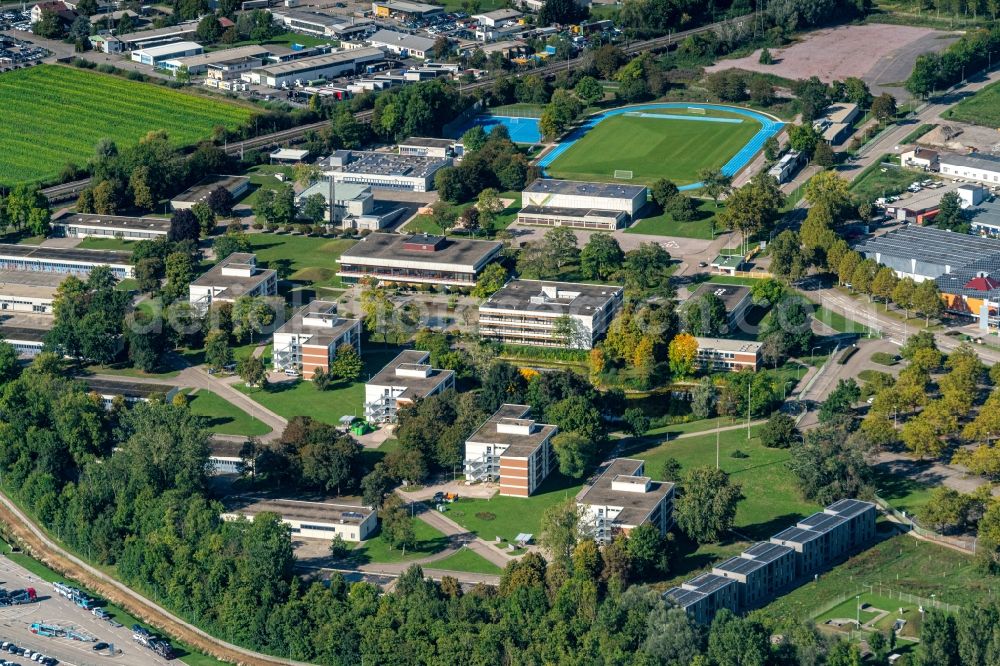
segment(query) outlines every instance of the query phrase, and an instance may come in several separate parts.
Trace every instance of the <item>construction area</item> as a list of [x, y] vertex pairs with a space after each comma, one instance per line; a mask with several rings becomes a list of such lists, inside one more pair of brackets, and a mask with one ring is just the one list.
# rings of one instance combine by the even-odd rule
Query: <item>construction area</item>
[[[47, 583], [5, 557], [0, 557], [0, 585], [15, 601], [5, 605], [3, 592], [0, 597], [0, 643], [8, 642], [19, 648], [41, 653], [64, 663], [97, 666], [104, 664], [124, 664], [143, 666], [175, 663], [159, 655], [136, 639], [132, 628], [124, 626], [102, 610], [96, 601], [76, 588], [58, 583]], [[31, 659], [0, 651], [0, 657], [22, 663]]]

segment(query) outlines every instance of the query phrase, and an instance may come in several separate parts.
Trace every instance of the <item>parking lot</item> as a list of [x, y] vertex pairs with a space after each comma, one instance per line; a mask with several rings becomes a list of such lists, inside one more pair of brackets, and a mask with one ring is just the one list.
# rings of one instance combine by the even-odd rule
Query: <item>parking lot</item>
[[[0, 71], [24, 66], [35, 63], [45, 58], [51, 54], [48, 50], [37, 46], [29, 42], [5, 35], [0, 35]], [[0, 20], [0, 29], [5, 29], [4, 22]]]
[[[0, 586], [8, 590], [33, 587], [37, 593], [37, 601], [26, 605], [0, 607], [0, 641], [8, 641], [22, 648], [27, 648], [57, 659], [60, 663], [75, 666], [98, 666], [106, 664], [133, 665], [164, 665], [170, 663], [133, 641], [131, 629], [127, 626], [116, 628], [66, 599], [55, 594], [51, 584], [43, 581], [5, 557], [0, 557]], [[99, 642], [113, 644], [116, 653], [112, 656], [108, 649], [97, 652], [92, 649], [95, 643], [78, 641], [63, 637], [49, 638], [33, 634], [30, 629], [32, 623], [42, 623], [75, 630], [93, 637]], [[0, 658], [24, 666], [33, 663], [29, 659], [0, 651]]]

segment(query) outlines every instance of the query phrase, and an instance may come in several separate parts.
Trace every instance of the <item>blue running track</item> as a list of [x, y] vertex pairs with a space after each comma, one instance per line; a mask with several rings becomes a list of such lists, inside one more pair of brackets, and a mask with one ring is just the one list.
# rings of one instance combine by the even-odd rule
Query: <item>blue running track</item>
[[[749, 118], [761, 123], [762, 127], [721, 169], [723, 174], [733, 176], [746, 166], [763, 147], [764, 142], [770, 137], [779, 133], [784, 123], [759, 112], [747, 109], [722, 105], [690, 103], [656, 103], [618, 108], [588, 118], [585, 123], [576, 129], [538, 162], [538, 166], [544, 170], [558, 157], [571, 147], [589, 131], [606, 118], [617, 115], [638, 113], [661, 109], [676, 109], [699, 108], [729, 112]], [[537, 119], [518, 118], [498, 119], [504, 121], [509, 120], [520, 121], [517, 126], [519, 130], [525, 120], [534, 123], [537, 139], [528, 142], [540, 142], [540, 132], [537, 127]], [[664, 116], [689, 120], [718, 122], [725, 119], [693, 116]], [[680, 186], [678, 190], [687, 191], [701, 188], [701, 182]], [[514, 135], [514, 128], [509, 125], [512, 140], [519, 141]]]

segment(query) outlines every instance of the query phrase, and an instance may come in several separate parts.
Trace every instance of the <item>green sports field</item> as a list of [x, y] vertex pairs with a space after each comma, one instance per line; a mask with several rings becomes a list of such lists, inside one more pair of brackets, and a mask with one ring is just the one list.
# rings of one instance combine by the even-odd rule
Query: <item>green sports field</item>
[[[555, 178], [604, 181], [612, 180], [616, 170], [632, 170], [634, 182], [648, 184], [660, 178], [667, 178], [679, 186], [697, 182], [699, 169], [721, 168], [762, 128], [758, 122], [744, 117], [717, 111], [709, 111], [710, 116], [736, 118], [743, 121], [735, 124], [676, 119], [664, 119], [619, 115], [604, 119], [546, 168], [546, 173]], [[683, 109], [668, 109], [670, 115], [684, 115]]]
[[55, 177], [69, 161], [83, 165], [92, 155], [99, 139], [110, 137], [122, 146], [136, 143], [150, 131], [165, 130], [176, 145], [189, 144], [211, 136], [214, 126], [234, 128], [244, 125], [252, 116], [253, 108], [115, 76], [63, 66], [41, 65], [0, 74], [0, 170], [0, 184], [7, 185]]

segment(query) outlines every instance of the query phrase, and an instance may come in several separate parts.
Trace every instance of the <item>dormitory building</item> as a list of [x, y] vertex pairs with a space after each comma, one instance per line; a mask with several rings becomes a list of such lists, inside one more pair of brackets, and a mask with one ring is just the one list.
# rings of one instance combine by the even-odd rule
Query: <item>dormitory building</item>
[[686, 611], [700, 623], [709, 624], [717, 611], [724, 608], [740, 612], [761, 606], [796, 583], [807, 579], [870, 543], [875, 536], [876, 509], [874, 504], [853, 499], [842, 499], [773, 536], [770, 541], [757, 543], [739, 555], [716, 566], [712, 570], [667, 591], [663, 596]]

